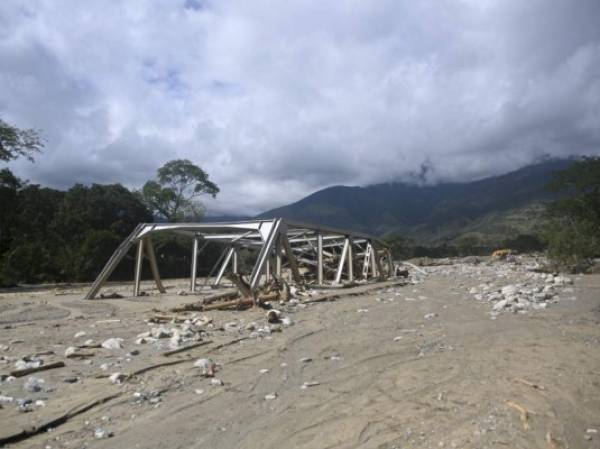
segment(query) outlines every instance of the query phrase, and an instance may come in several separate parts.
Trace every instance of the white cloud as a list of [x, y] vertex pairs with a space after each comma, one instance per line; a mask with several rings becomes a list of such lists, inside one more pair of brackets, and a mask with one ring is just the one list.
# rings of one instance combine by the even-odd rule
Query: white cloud
[[334, 184], [364, 184], [413, 178], [427, 164], [429, 181], [472, 179], [517, 168], [546, 154], [558, 156], [600, 152], [600, 5], [597, 0], [467, 1], [300, 1], [278, 2], [256, 1], [99, 1], [74, 2], [5, 0], [0, 5], [0, 117], [19, 126], [40, 128], [47, 141], [46, 150], [34, 165], [21, 160], [10, 165], [18, 174], [36, 182], [65, 188], [75, 182], [122, 182], [131, 187], [142, 185], [164, 161], [185, 156], [207, 170], [222, 192], [216, 201], [206, 200], [211, 212], [252, 213], [296, 200], [317, 189]]

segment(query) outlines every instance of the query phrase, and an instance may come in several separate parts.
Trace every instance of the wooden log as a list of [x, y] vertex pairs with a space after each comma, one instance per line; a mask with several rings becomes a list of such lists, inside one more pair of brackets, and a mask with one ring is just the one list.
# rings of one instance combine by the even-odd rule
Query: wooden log
[[239, 295], [239, 291], [236, 289], [231, 289], [226, 291], [204, 297], [201, 303], [195, 303], [183, 304], [168, 310], [173, 313], [177, 313], [193, 311], [200, 311], [204, 310], [205, 305], [221, 299], [226, 299], [233, 298]]
[[280, 295], [279, 296], [279, 291], [275, 291], [269, 293], [259, 294], [257, 298], [259, 302], [271, 301], [278, 300]]
[[232, 307], [249, 306], [253, 306], [255, 301], [251, 298], [241, 298], [235, 300], [222, 302], [220, 303], [208, 305], [204, 306], [203, 311], [217, 310], [221, 310], [228, 309]]
[[7, 444], [19, 442], [41, 433], [48, 431], [49, 429], [53, 429], [66, 422], [70, 419], [93, 408], [94, 407], [105, 403], [113, 399], [122, 395], [123, 393], [121, 392], [102, 397], [88, 403], [84, 403], [57, 417], [48, 420], [42, 424], [15, 432], [6, 436], [0, 436], [0, 448]]
[[212, 341], [204, 341], [193, 344], [192, 344], [179, 348], [162, 353], [162, 356], [166, 357], [186, 351], [199, 347], [212, 343]]
[[52, 369], [57, 368], [65, 367], [65, 362], [59, 361], [36, 367], [28, 368], [11, 371], [10, 375], [14, 377], [22, 377], [33, 373]]
[[227, 277], [238, 289], [240, 294], [245, 297], [252, 297], [252, 291], [249, 284], [244, 279], [242, 275], [234, 273], [227, 276]]

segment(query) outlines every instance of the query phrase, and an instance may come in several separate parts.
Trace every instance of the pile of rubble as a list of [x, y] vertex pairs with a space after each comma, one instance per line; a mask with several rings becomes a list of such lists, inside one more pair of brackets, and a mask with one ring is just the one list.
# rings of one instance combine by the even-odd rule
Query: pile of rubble
[[459, 275], [481, 281], [477, 286], [459, 284], [459, 287], [464, 288], [476, 301], [493, 303], [490, 314], [494, 317], [503, 312], [524, 313], [531, 310], [545, 310], [549, 304], [559, 301], [561, 296], [571, 294], [570, 298], [574, 299], [573, 279], [554, 273], [543, 273], [539, 271], [543, 265], [543, 261], [525, 256], [513, 257], [505, 261], [491, 260], [481, 263], [464, 262], [459, 260], [452, 264], [426, 268], [427, 272], [451, 277]]

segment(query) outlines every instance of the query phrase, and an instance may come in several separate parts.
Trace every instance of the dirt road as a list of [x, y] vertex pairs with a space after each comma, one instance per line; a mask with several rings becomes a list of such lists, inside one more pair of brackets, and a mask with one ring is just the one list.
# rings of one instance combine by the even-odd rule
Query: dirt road
[[[135, 345], [137, 335], [151, 328], [144, 320], [154, 315], [151, 309], [180, 303], [183, 298], [175, 295], [151, 296], [134, 300], [82, 301], [80, 292], [58, 296], [51, 292], [0, 294], [0, 373], [13, 371], [16, 359], [53, 350], [54, 354], [40, 355], [47, 363], [63, 359], [67, 366], [0, 383], [0, 394], [6, 397], [0, 410], [0, 438], [29, 425], [37, 425], [72, 408], [111, 394], [120, 395], [76, 416], [52, 430], [14, 444], [10, 447], [97, 448], [413, 448], [600, 448], [600, 276], [588, 275], [576, 280], [572, 293], [544, 310], [490, 316], [491, 304], [474, 301], [466, 290], [479, 280], [430, 274], [421, 284], [383, 288], [356, 296], [343, 296], [334, 301], [285, 307], [293, 325], [268, 334], [257, 332], [264, 324], [264, 310], [203, 313], [213, 320], [201, 337], [211, 343], [165, 358], [165, 341]], [[80, 359], [65, 359], [65, 349], [89, 338], [98, 343], [112, 337], [123, 338], [122, 349], [77, 349], [91, 356]], [[161, 367], [128, 378], [121, 384], [112, 384], [106, 376], [116, 372], [128, 374], [153, 364], [179, 360], [183, 362]], [[214, 379], [203, 377], [193, 361], [208, 356], [219, 365]], [[27, 392], [22, 388], [30, 376], [44, 381], [39, 392]], [[29, 412], [18, 412], [17, 398], [29, 398], [34, 402], [22, 408]], [[212, 385], [217, 377], [224, 385]], [[235, 341], [220, 349], [216, 346]]]

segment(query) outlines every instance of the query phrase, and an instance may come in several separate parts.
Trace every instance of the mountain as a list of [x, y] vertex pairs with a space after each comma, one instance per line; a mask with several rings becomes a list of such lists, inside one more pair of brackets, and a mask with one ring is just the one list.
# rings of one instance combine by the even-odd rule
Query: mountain
[[252, 218], [248, 216], [242, 215], [216, 215], [214, 216], [205, 216], [202, 221], [206, 223], [231, 222], [251, 220]]
[[477, 233], [485, 240], [493, 240], [515, 234], [535, 231], [542, 203], [554, 196], [546, 189], [552, 174], [569, 166], [571, 160], [549, 160], [502, 175], [466, 183], [447, 183], [430, 186], [420, 186], [401, 183], [388, 183], [359, 187], [336, 186], [327, 188], [312, 194], [297, 202], [262, 213], [257, 218], [281, 217], [366, 232], [376, 235], [399, 232], [421, 243], [437, 243], [454, 239], [466, 233]]

